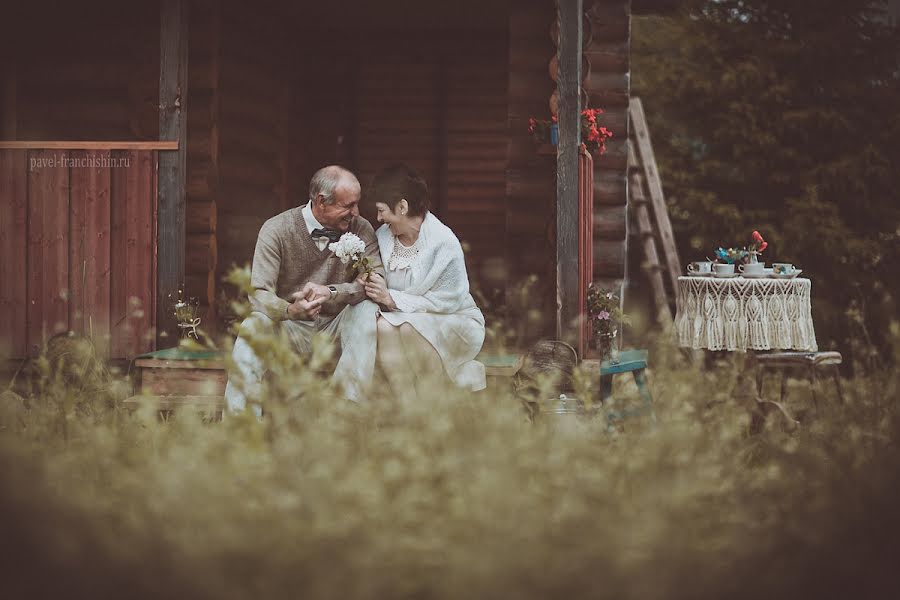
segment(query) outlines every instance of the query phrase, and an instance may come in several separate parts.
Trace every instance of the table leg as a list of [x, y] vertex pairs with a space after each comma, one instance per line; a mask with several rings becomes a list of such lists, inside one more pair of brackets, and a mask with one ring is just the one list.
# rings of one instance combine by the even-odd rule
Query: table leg
[[[751, 414], [750, 433], [755, 434], [761, 432], [768, 414], [773, 410], [777, 410], [783, 415], [787, 422], [789, 431], [793, 431], [799, 424], [781, 402], [763, 399], [762, 394], [761, 377], [757, 377], [753, 387], [751, 401], [747, 406]], [[755, 381], [751, 374], [752, 370], [757, 367], [754, 353], [748, 352], [742, 357], [736, 355], [738, 374], [736, 387], [743, 389], [745, 380]]]

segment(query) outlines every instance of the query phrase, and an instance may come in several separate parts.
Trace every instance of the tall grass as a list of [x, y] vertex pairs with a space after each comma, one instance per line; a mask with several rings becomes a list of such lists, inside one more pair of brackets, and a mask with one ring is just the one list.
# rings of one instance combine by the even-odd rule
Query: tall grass
[[[210, 425], [187, 411], [163, 422], [151, 411], [131, 413], [121, 408], [121, 384], [89, 359], [46, 362], [32, 398], [3, 393], [0, 459], [3, 476], [0, 597], [421, 598], [530, 598], [569, 597], [652, 598], [889, 597], [900, 524], [896, 503], [900, 470], [896, 373], [884, 372], [845, 382], [847, 404], [840, 406], [832, 396], [793, 433], [784, 432], [774, 414], [760, 435], [747, 435], [748, 415], [729, 369], [700, 370], [658, 353], [651, 376], [657, 415], [656, 427], [637, 419], [609, 432], [602, 417], [563, 432], [548, 418], [531, 424], [517, 399], [502, 390], [476, 396], [438, 388], [428, 402], [412, 406], [378, 394], [362, 405], [343, 403], [314, 367], [328, 359], [328, 345], [319, 345], [313, 359], [298, 357], [274, 338], [255, 341], [268, 356], [274, 375], [264, 397], [266, 418], [232, 417]], [[798, 384], [789, 391], [798, 409], [809, 400], [808, 388]], [[616, 392], [631, 398], [633, 391], [623, 384]]]

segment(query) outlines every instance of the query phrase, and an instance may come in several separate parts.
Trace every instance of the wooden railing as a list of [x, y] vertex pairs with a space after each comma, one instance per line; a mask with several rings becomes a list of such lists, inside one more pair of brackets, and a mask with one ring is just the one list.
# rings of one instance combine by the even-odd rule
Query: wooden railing
[[156, 275], [157, 151], [177, 148], [177, 142], [0, 142], [0, 358], [20, 358], [36, 355], [50, 336], [69, 330], [90, 336], [105, 357], [126, 359], [155, 348], [156, 296]]

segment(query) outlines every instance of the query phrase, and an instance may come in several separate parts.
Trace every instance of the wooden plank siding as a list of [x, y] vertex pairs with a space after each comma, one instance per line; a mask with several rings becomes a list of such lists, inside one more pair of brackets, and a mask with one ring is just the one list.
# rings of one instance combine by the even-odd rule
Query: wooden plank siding
[[20, 150], [0, 151], [0, 357], [19, 357], [27, 355], [27, 264], [26, 260], [28, 247], [27, 228], [27, 152]]
[[126, 359], [153, 349], [154, 305], [156, 278], [156, 151], [6, 150], [0, 151], [0, 275], [4, 284], [0, 288], [0, 357], [17, 359], [36, 355], [50, 336], [69, 330], [91, 336], [105, 356]]
[[[95, 161], [96, 165], [71, 170], [70, 180], [70, 200], [71, 204], [70, 235], [71, 264], [69, 272], [70, 305], [69, 324], [71, 328], [87, 333], [99, 346], [107, 344], [110, 328], [111, 250], [110, 246], [111, 232], [111, 170], [109, 166], [111, 151], [85, 151], [78, 154], [86, 160]], [[109, 350], [104, 347], [98, 347], [104, 354]]]

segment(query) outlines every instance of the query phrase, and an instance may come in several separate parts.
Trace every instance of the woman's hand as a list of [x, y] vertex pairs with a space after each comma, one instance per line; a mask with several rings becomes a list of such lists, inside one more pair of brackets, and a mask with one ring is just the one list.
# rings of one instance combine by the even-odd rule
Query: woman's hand
[[394, 310], [396, 306], [387, 288], [386, 282], [383, 276], [378, 273], [373, 273], [369, 275], [368, 279], [365, 283], [365, 291], [368, 298], [377, 303], [389, 309]]

